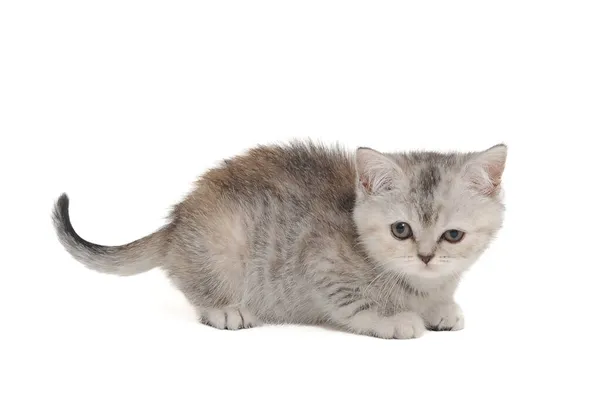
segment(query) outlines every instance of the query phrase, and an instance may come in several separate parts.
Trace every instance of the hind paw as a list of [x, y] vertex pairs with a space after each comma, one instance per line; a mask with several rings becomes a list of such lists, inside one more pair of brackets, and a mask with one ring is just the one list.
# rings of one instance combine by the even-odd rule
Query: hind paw
[[253, 327], [258, 325], [258, 321], [256, 319], [251, 313], [244, 309], [230, 307], [222, 309], [207, 309], [200, 311], [199, 315], [200, 315], [199, 319], [201, 323], [219, 329], [236, 330]]

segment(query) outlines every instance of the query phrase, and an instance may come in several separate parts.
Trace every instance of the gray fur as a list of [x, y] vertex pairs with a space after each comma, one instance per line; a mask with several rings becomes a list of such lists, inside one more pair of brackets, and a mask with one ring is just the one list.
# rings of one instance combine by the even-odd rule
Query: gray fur
[[[226, 161], [203, 175], [187, 198], [173, 209], [169, 223], [156, 233], [125, 246], [109, 247], [95, 245], [79, 237], [69, 222], [67, 196], [62, 196], [55, 207], [54, 220], [60, 241], [76, 259], [94, 270], [112, 274], [131, 275], [160, 265], [196, 309], [200, 322], [222, 329], [236, 329], [271, 323], [326, 324], [356, 333], [386, 338], [411, 338], [420, 336], [426, 328], [437, 330], [461, 330], [464, 323], [460, 309], [452, 299], [461, 275], [487, 247], [502, 225], [503, 209], [500, 192], [500, 182], [506, 156], [506, 146], [498, 145], [484, 152], [443, 154], [433, 152], [381, 153], [363, 147], [354, 153], [306, 142], [294, 142], [287, 145], [258, 147]], [[390, 225], [397, 221], [410, 223], [415, 238], [401, 241], [391, 234]], [[444, 230], [459, 229], [468, 232], [460, 243], [453, 244], [439, 240]], [[417, 254], [434, 254], [433, 259], [425, 266]]]

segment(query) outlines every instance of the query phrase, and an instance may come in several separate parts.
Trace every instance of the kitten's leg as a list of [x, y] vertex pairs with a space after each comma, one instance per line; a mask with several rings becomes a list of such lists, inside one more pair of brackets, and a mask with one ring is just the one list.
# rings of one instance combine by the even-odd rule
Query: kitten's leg
[[459, 305], [452, 301], [449, 302], [436, 304], [430, 307], [423, 313], [423, 317], [429, 330], [438, 331], [453, 331], [462, 330], [464, 327], [464, 317], [461, 309]]
[[211, 309], [201, 308], [197, 310], [199, 317], [199, 321], [204, 324], [218, 329], [239, 330], [239, 329], [250, 328], [259, 325], [258, 321], [246, 308], [232, 307], [226, 307], [221, 309]]
[[207, 265], [198, 263], [171, 262], [166, 268], [172, 281], [195, 309], [199, 322], [218, 329], [236, 330], [260, 325], [258, 319], [247, 308], [240, 306], [240, 299], [236, 294], [226, 289], [227, 285], [222, 284], [222, 277]]
[[411, 311], [403, 311], [391, 316], [384, 316], [379, 312], [377, 304], [363, 296], [360, 291], [347, 285], [330, 282], [325, 284], [320, 289], [327, 303], [329, 318], [336, 324], [354, 333], [374, 336], [389, 339], [407, 339], [421, 337], [425, 330], [424, 320], [418, 314]]

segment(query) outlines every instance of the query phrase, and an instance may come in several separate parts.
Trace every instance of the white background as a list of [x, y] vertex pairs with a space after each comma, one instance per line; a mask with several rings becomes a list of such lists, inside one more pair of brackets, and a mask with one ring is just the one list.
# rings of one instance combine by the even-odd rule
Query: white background
[[[0, 110], [2, 205], [0, 300], [0, 399], [61, 399], [348, 398], [548, 398], [598, 398], [599, 323], [598, 198], [598, 149], [595, 138], [600, 132], [600, 12], [596, 1], [410, 2], [334, 1], [38, 1], [14, 0], [0, 3]], [[171, 205], [182, 199], [196, 177], [220, 160], [255, 145], [304, 136], [385, 151], [414, 149], [481, 150], [502, 141], [510, 146], [505, 181], [507, 212], [505, 229], [460, 286], [457, 297], [467, 315], [465, 331], [429, 333], [419, 340], [387, 341], [307, 327], [266, 327], [237, 332], [221, 332], [197, 324], [192, 310], [158, 270], [126, 279], [101, 275], [85, 269], [66, 254], [56, 240], [49, 220], [52, 203], [63, 190], [71, 195], [73, 224], [84, 238], [106, 245], [128, 243], [160, 227]]]

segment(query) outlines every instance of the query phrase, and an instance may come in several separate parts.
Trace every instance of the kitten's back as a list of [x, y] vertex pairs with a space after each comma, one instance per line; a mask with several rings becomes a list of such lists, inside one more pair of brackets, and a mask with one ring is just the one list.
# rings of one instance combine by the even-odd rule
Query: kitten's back
[[219, 167], [211, 169], [200, 178], [196, 194], [192, 193], [182, 204], [183, 209], [199, 205], [194, 203], [210, 192], [209, 199], [204, 199], [210, 202], [217, 201], [252, 202], [265, 196], [284, 202], [289, 202], [305, 209], [325, 208], [351, 211], [354, 200], [355, 169], [351, 154], [337, 146], [329, 147], [311, 142], [296, 141], [285, 145], [276, 145], [255, 147], [244, 154], [225, 160]]

